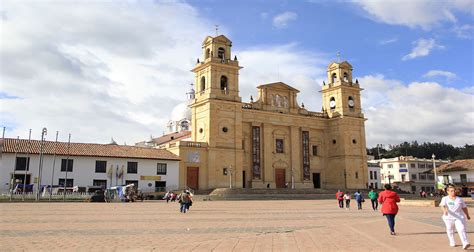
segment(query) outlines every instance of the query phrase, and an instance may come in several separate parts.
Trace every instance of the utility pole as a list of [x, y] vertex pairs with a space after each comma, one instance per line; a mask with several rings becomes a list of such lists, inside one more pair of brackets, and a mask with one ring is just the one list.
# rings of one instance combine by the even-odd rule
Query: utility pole
[[36, 201], [38, 201], [40, 200], [41, 188], [42, 170], [43, 162], [44, 154], [43, 156], [45, 135], [47, 135], [47, 128], [44, 127], [42, 130], [40, 148], [39, 162], [38, 173], [37, 186]]

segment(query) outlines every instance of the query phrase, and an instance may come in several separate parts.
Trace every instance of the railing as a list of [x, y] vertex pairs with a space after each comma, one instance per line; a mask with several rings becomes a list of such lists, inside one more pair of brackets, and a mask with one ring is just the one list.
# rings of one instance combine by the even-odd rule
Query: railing
[[191, 147], [196, 148], [202, 148], [207, 147], [207, 144], [205, 142], [201, 142], [185, 141], [180, 141], [179, 144], [179, 146]]
[[327, 117], [326, 116], [324, 113], [320, 112], [309, 112], [309, 116], [323, 118]]
[[242, 103], [242, 109], [253, 109], [253, 104], [251, 103]]
[[[52, 194], [51, 196], [51, 200], [55, 200], [56, 201], [66, 199], [66, 201], [71, 200], [85, 200], [90, 198], [95, 193], [77, 192], [66, 192], [66, 193], [65, 197], [63, 193]], [[30, 192], [22, 194], [21, 192], [17, 193], [13, 193], [11, 196], [13, 198], [11, 199], [16, 201], [24, 199], [29, 201], [31, 200], [35, 200], [37, 195], [36, 192]], [[0, 200], [8, 200], [10, 199], [10, 193], [4, 193], [0, 194]], [[50, 194], [48, 193], [44, 193], [46, 194], [40, 194], [40, 200], [44, 201], [50, 199]]]
[[461, 184], [470, 183], [474, 183], [474, 179], [470, 178], [463, 179], [457, 178], [452, 178], [451, 181], [452, 179], [452, 183]]

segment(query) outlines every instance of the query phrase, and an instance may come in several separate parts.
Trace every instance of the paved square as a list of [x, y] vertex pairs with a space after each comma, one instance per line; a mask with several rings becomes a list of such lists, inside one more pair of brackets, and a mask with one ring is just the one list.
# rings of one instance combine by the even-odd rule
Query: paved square
[[[450, 248], [441, 218], [441, 212], [439, 208], [401, 206], [396, 225], [397, 236], [390, 236], [385, 218], [378, 212], [370, 210], [370, 203], [365, 202], [363, 211], [358, 211], [354, 207], [349, 211], [338, 208], [336, 200], [288, 201], [197, 201], [186, 214], [179, 213], [179, 203], [153, 202], [131, 203], [0, 203], [0, 251], [24, 250], [63, 251], [124, 251], [253, 251], [389, 251], [393, 250], [416, 251], [460, 251], [462, 247]], [[474, 223], [471, 219], [467, 225], [469, 241], [474, 242]], [[474, 215], [474, 209], [470, 208], [471, 215]], [[459, 246], [459, 240], [456, 233], [456, 238]]]

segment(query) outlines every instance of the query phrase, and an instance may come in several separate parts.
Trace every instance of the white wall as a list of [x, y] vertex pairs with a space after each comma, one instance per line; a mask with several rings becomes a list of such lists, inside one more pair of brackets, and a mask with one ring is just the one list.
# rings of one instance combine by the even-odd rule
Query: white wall
[[[381, 180], [381, 169], [378, 167], [374, 167], [368, 166], [368, 183], [370, 187], [371, 183], [373, 184], [375, 189], [382, 189]], [[371, 172], [374, 174], [375, 171], [377, 175], [372, 177], [374, 178], [370, 179], [370, 173]], [[377, 187], [375, 188], [375, 185], [377, 185]]]
[[[93, 179], [106, 180], [108, 187], [122, 184], [120, 177], [117, 184], [115, 173], [118, 164], [120, 170], [123, 166], [124, 170], [123, 181], [128, 180], [139, 180], [138, 187], [145, 192], [153, 191], [155, 186], [155, 180], [140, 180], [140, 176], [161, 176], [161, 181], [166, 181], [166, 186], [171, 189], [178, 188], [179, 182], [179, 161], [175, 161], [152, 159], [119, 158], [85, 157], [72, 156], [69, 158], [73, 160], [73, 171], [68, 173], [68, 178], [74, 179], [74, 186], [93, 186]], [[3, 153], [0, 159], [0, 193], [8, 192], [9, 188], [9, 180], [13, 171], [15, 160], [15, 154], [9, 153]], [[53, 160], [54, 159], [52, 155], [44, 155], [42, 178], [42, 184], [51, 184]], [[30, 165], [28, 174], [31, 174], [31, 183], [35, 182], [33, 178], [38, 176], [39, 159], [39, 155], [30, 155]], [[65, 178], [66, 172], [61, 172], [61, 159], [66, 159], [66, 156], [56, 156], [56, 161], [54, 175], [53, 185], [58, 185], [59, 178]], [[112, 182], [107, 173], [95, 173], [96, 160], [107, 161], [107, 171], [113, 166]], [[138, 167], [137, 174], [127, 174], [127, 162], [138, 162]], [[157, 175], [157, 163], [167, 163], [167, 175]], [[15, 171], [15, 174], [24, 174], [24, 171]], [[26, 154], [18, 154], [19, 157], [26, 157]], [[152, 183], [151, 188], [147, 184]]]
[[[468, 171], [462, 171], [446, 172], [442, 174], [438, 174], [438, 178], [440, 182], [444, 182], [443, 177], [443, 175], [449, 175], [449, 183], [461, 183], [460, 180], [460, 174], [466, 174], [466, 175], [468, 182], [474, 182], [474, 171], [470, 170]], [[454, 182], [453, 180], [454, 178]]]

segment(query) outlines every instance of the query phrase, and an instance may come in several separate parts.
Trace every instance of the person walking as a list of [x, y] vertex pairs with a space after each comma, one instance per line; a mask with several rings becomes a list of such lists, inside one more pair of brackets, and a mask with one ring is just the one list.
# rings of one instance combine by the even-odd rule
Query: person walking
[[467, 238], [466, 229], [465, 227], [466, 223], [466, 218], [470, 221], [470, 216], [466, 204], [462, 198], [456, 195], [456, 189], [453, 185], [449, 185], [447, 189], [448, 196], [443, 197], [440, 203], [440, 207], [442, 208], [443, 212], [442, 218], [446, 226], [447, 234], [451, 247], [455, 247], [454, 231], [454, 227], [455, 227], [462, 243], [463, 249], [467, 249], [471, 246]]
[[349, 192], [347, 192], [343, 195], [345, 196], [343, 197], [345, 201], [346, 205], [346, 210], [350, 210], [350, 203], [351, 197]]
[[179, 198], [180, 208], [180, 212], [185, 214], [188, 209], [189, 208], [188, 205], [190, 201], [190, 196], [189, 191], [186, 190], [182, 192]]
[[370, 189], [372, 190], [368, 193], [368, 198], [370, 198], [373, 210], [376, 211], [377, 211], [378, 207], [378, 194], [374, 189]]
[[360, 190], [358, 190], [355, 194], [354, 192], [354, 197], [356, 201], [358, 206], [358, 210], [362, 210], [362, 204], [364, 201], [364, 199], [361, 193], [360, 194]]
[[338, 200], [339, 208], [344, 208], [344, 193], [339, 190], [338, 190], [336, 194], [336, 199]]
[[383, 214], [387, 219], [390, 230], [390, 235], [395, 235], [395, 217], [398, 212], [398, 207], [397, 202], [400, 202], [400, 198], [399, 196], [396, 192], [392, 191], [392, 188], [390, 184], [385, 184], [385, 191], [384, 191], [380, 193], [378, 198], [378, 202], [382, 204], [381, 210]]

